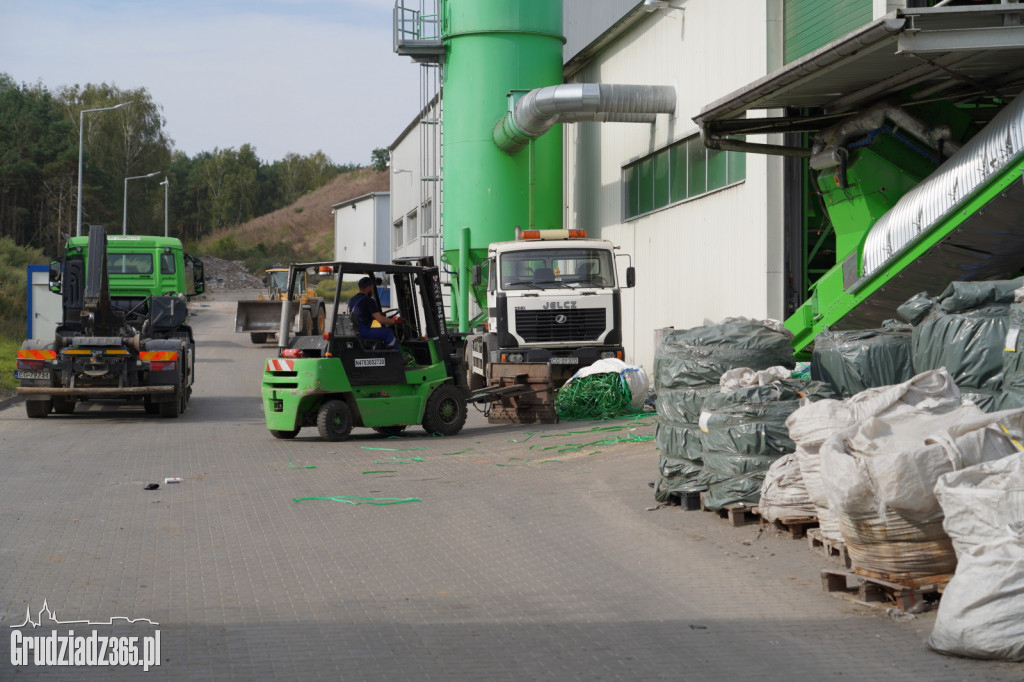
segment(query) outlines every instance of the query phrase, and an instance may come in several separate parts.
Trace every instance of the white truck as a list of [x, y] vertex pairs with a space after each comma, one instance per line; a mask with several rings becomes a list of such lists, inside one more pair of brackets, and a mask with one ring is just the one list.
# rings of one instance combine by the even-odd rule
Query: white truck
[[619, 284], [616, 261], [629, 255], [616, 253], [617, 247], [607, 240], [588, 239], [584, 230], [528, 230], [520, 232], [516, 241], [491, 243], [486, 266], [474, 267], [474, 287], [486, 285], [487, 324], [467, 337], [466, 352], [469, 389], [527, 384], [534, 392], [527, 396], [495, 403], [490, 412], [491, 423], [554, 421], [553, 393], [578, 369], [602, 358], [624, 358], [621, 312], [621, 290], [635, 285], [635, 270], [630, 264], [625, 269], [625, 284]]

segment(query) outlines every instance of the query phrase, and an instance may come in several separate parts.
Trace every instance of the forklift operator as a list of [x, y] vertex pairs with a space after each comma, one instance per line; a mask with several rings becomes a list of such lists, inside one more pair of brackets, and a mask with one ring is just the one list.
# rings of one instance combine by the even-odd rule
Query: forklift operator
[[[371, 295], [374, 284], [370, 277], [362, 277], [357, 284], [359, 292], [349, 300], [348, 307], [351, 315], [358, 325], [359, 335], [364, 339], [375, 339], [383, 341], [388, 348], [399, 349], [394, 331], [386, 327], [400, 324], [400, 318], [390, 318], [383, 315], [379, 306]], [[377, 321], [381, 327], [371, 327], [373, 321]]]

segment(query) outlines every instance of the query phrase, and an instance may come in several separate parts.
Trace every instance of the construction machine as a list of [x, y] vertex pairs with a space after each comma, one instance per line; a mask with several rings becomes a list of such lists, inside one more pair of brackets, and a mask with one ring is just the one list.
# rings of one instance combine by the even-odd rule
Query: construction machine
[[[249, 333], [253, 344], [263, 344], [278, 331], [282, 305], [288, 290], [289, 268], [271, 268], [266, 271], [263, 279], [266, 289], [256, 300], [241, 300], [237, 302], [235, 318], [235, 331], [239, 333]], [[302, 335], [323, 334], [325, 322], [325, 302], [308, 283], [305, 270], [296, 274], [300, 278], [291, 301], [297, 303], [292, 309], [294, 315], [291, 328], [296, 333]]]

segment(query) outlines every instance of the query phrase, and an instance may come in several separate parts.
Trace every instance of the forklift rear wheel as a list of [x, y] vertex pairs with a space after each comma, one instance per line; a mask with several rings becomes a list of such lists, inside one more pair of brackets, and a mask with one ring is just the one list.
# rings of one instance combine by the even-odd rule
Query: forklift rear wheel
[[328, 441], [343, 441], [349, 438], [353, 425], [352, 413], [347, 404], [341, 400], [332, 400], [324, 403], [318, 414], [317, 425], [321, 438]]
[[398, 436], [402, 434], [408, 426], [405, 425], [390, 425], [392, 426], [374, 427], [373, 430], [385, 436]]
[[300, 314], [300, 328], [299, 335], [309, 336], [314, 334], [314, 322], [312, 314], [309, 310], [302, 310]]
[[75, 411], [76, 401], [72, 398], [54, 397], [52, 400], [54, 413], [64, 415], [71, 414]]
[[457, 434], [463, 427], [467, 418], [467, 410], [466, 399], [463, 391], [453, 384], [444, 384], [436, 389], [429, 397], [426, 404], [422, 426], [430, 434], [439, 434], [443, 436], [451, 436]]
[[49, 400], [40, 401], [36, 400], [25, 401], [26, 413], [29, 418], [44, 418], [50, 413], [53, 401]]
[[271, 435], [275, 438], [280, 439], [292, 439], [298, 434], [300, 429], [296, 429], [292, 430], [270, 430]]

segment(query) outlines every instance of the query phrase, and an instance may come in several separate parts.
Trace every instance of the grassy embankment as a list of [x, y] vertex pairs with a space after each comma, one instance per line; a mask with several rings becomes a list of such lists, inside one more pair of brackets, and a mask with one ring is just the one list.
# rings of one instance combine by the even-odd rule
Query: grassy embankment
[[15, 355], [26, 335], [27, 297], [27, 265], [48, 263], [50, 259], [39, 249], [17, 246], [10, 238], [0, 237], [0, 387], [11, 389], [16, 388], [16, 382], [13, 377], [15, 366]]

